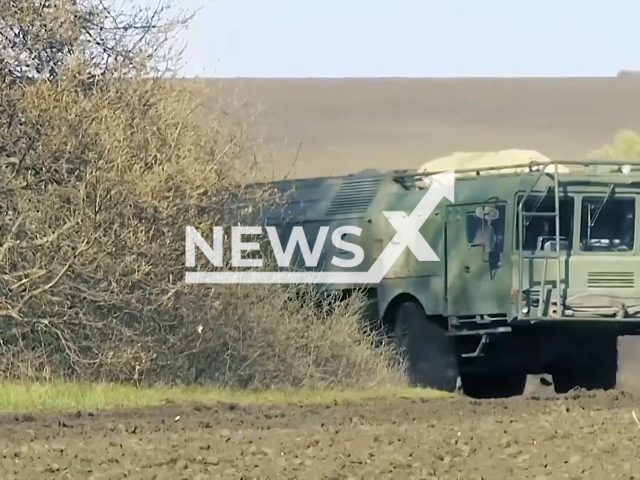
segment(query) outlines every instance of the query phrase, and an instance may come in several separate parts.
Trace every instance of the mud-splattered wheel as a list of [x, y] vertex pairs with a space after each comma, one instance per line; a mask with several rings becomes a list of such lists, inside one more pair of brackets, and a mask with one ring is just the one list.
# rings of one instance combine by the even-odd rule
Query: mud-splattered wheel
[[428, 318], [420, 304], [414, 301], [403, 303], [397, 310], [394, 325], [394, 333], [396, 346], [401, 357], [405, 362], [410, 382], [416, 386], [451, 392], [456, 390], [458, 375], [458, 364], [454, 338], [447, 336], [444, 328]]
[[614, 389], [617, 385], [618, 355], [617, 336], [612, 335], [606, 336], [594, 336], [583, 339], [580, 343], [578, 354], [572, 357], [570, 362], [558, 367], [553, 374], [554, 387], [557, 393], [566, 393], [575, 388], [580, 388], [588, 390], [607, 390]]

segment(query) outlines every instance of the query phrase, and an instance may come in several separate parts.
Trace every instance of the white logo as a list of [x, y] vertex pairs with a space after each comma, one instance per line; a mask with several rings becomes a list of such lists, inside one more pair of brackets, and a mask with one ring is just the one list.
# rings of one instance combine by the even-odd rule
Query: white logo
[[[376, 284], [381, 281], [406, 248], [410, 249], [419, 261], [439, 261], [438, 257], [419, 231], [422, 226], [444, 197], [454, 202], [455, 171], [450, 171], [422, 179], [430, 188], [409, 216], [400, 211], [382, 212], [397, 232], [390, 242], [368, 271], [364, 272], [264, 272], [258, 271], [186, 272], [186, 282], [192, 284], [267, 283], [279, 283], [296, 284], [300, 283], [325, 284]], [[283, 268], [290, 264], [296, 245], [299, 245], [306, 267], [316, 267], [330, 227], [321, 227], [313, 249], [309, 246], [301, 226], [294, 228], [285, 250], [282, 246], [274, 226], [266, 228], [278, 265]], [[186, 227], [186, 267], [195, 267], [195, 246], [199, 248], [213, 266], [222, 267], [223, 261], [222, 245], [223, 241], [223, 227], [214, 227], [213, 247], [206, 242], [193, 227]], [[232, 267], [262, 267], [262, 259], [241, 259], [242, 251], [259, 250], [259, 243], [242, 243], [242, 234], [262, 234], [262, 227], [232, 227]], [[338, 248], [354, 254], [354, 258], [347, 260], [334, 257], [331, 264], [344, 268], [352, 268], [361, 264], [365, 256], [360, 246], [346, 242], [341, 238], [346, 234], [360, 235], [362, 229], [352, 226], [344, 226], [335, 230], [331, 237], [332, 243]]]

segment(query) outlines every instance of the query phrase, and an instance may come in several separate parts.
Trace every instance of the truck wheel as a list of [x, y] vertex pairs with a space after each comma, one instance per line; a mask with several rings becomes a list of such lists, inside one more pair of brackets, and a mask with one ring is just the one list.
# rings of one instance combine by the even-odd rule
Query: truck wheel
[[525, 390], [527, 378], [526, 374], [515, 373], [510, 375], [490, 374], [462, 374], [462, 386], [464, 394], [473, 398], [505, 398], [522, 395]]
[[454, 339], [446, 335], [446, 330], [429, 320], [420, 304], [414, 301], [403, 303], [397, 310], [394, 326], [394, 330], [396, 345], [401, 357], [405, 362], [410, 383], [416, 386], [451, 392], [456, 390], [458, 375], [458, 362]]
[[557, 393], [566, 393], [575, 388], [580, 388], [588, 390], [605, 390], [614, 389], [617, 384], [618, 356], [617, 336], [603, 336], [584, 340], [580, 353], [573, 358], [570, 364], [561, 366], [554, 372], [553, 377], [554, 386]]

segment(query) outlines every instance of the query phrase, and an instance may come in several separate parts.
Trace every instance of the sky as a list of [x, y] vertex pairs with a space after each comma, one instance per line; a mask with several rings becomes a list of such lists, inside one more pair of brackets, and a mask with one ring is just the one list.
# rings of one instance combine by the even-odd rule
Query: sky
[[202, 6], [187, 34], [183, 76], [250, 77], [390, 77], [523, 76], [612, 76], [623, 68], [640, 69], [640, 2], [635, 0], [195, 0], [179, 0], [187, 8]]

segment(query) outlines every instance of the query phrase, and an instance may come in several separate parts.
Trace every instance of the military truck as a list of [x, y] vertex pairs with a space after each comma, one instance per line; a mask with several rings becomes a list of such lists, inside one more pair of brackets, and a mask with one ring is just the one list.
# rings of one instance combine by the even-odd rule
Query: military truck
[[[443, 198], [419, 230], [440, 261], [419, 261], [407, 247], [379, 283], [363, 285], [333, 284], [317, 286], [330, 291], [364, 289], [372, 303], [372, 317], [381, 320], [407, 362], [410, 379], [415, 384], [451, 392], [460, 387], [471, 397], [508, 396], [522, 393], [528, 374], [550, 374], [556, 391], [564, 393], [574, 388], [607, 389], [616, 387], [618, 336], [640, 334], [640, 252], [637, 205], [640, 200], [640, 167], [614, 161], [555, 161], [455, 170], [455, 201]], [[357, 270], [366, 271], [398, 233], [383, 212], [401, 211], [409, 215], [433, 185], [428, 180], [439, 172], [396, 171], [283, 181], [275, 184], [285, 200], [280, 206], [270, 205], [264, 212], [263, 222], [277, 227], [284, 243], [294, 226], [302, 226], [311, 242], [322, 225], [337, 228], [346, 224], [362, 228], [362, 234], [342, 236], [363, 249], [366, 257]], [[329, 261], [333, 256], [348, 258], [353, 255], [326, 244], [314, 270], [347, 271]]]

